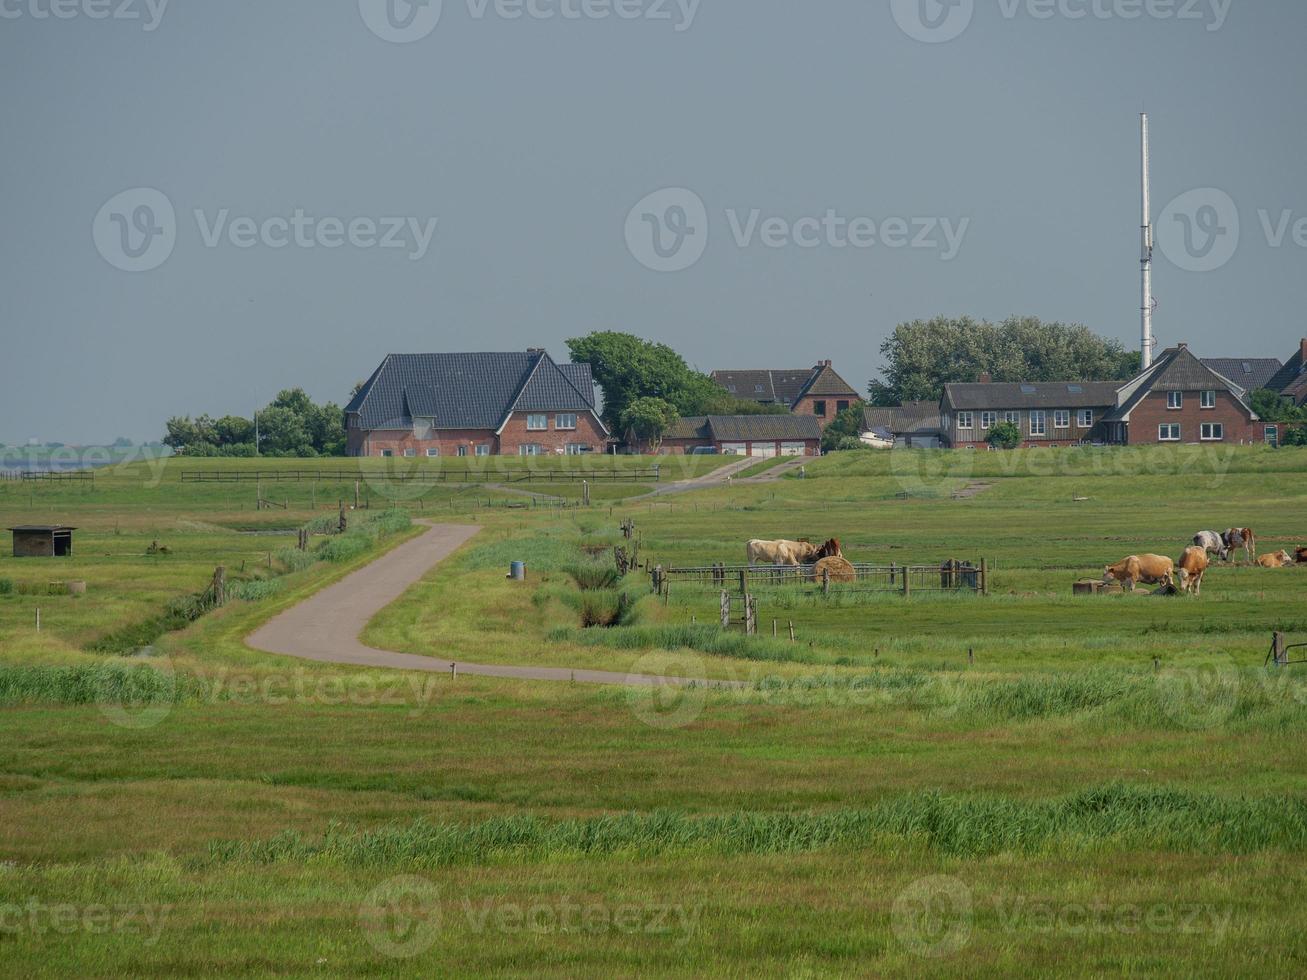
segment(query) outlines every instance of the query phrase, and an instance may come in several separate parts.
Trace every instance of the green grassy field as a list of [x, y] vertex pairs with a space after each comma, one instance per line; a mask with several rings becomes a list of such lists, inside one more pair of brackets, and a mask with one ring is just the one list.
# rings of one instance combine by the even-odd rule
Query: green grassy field
[[[291, 507], [256, 511], [256, 484], [182, 483], [175, 459], [155, 478], [142, 467], [97, 476], [94, 490], [0, 484], [2, 522], [63, 521], [79, 525], [76, 559], [60, 563], [0, 559], [0, 576], [27, 592], [0, 598], [0, 961], [24, 974], [699, 975], [1301, 975], [1307, 958], [1300, 901], [1307, 862], [1307, 764], [1295, 747], [1307, 731], [1307, 668], [1262, 668], [1273, 629], [1307, 643], [1307, 570], [1214, 566], [1199, 597], [1071, 597], [1071, 583], [1132, 552], [1178, 555], [1196, 530], [1253, 525], [1262, 553], [1307, 543], [1306, 451], [1196, 450], [852, 454], [809, 463], [805, 476], [642, 500], [636, 484], [595, 482], [590, 509], [534, 506], [499, 475], [469, 487], [360, 478], [373, 508], [349, 514], [353, 527], [395, 503], [414, 517], [480, 524], [478, 536], [371, 622], [370, 644], [452, 660], [701, 676], [704, 684], [658, 692], [335, 668], [256, 654], [241, 642], [260, 622], [417, 532], [399, 527], [340, 560], [288, 566], [295, 529], [353, 499], [353, 479], [326, 477], [340, 461], [301, 463], [324, 480], [271, 482], [264, 494]], [[641, 559], [670, 566], [739, 561], [750, 537], [838, 537], [853, 561], [933, 564], [952, 557], [990, 561], [992, 595], [818, 595], [812, 588], [759, 589], [762, 638], [720, 633], [714, 594], [676, 587], [663, 605], [640, 572], [616, 582], [606, 571], [622, 519], [634, 520]], [[205, 586], [217, 563], [268, 590], [159, 637], [146, 658], [96, 652], [96, 641]], [[70, 578], [88, 582], [85, 597], [29, 594]], [[582, 628], [627, 594], [621, 627]], [[526, 490], [580, 499], [544, 471]], [[203, 467], [254, 472], [269, 460], [202, 462]], [[771, 619], [795, 623], [797, 642], [769, 636]], [[510, 560], [529, 563], [525, 586], [503, 578]], [[699, 456], [678, 479], [723, 461]]]

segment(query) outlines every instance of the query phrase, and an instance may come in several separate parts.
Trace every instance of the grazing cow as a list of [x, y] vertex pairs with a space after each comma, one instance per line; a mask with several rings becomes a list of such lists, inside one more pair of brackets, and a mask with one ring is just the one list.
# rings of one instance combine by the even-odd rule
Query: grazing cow
[[816, 550], [813, 560], [815, 562], [831, 557], [842, 558], [843, 556], [841, 544], [838, 539], [831, 538]]
[[1184, 592], [1189, 592], [1196, 597], [1201, 595], [1201, 585], [1204, 575], [1210, 564], [1207, 551], [1204, 547], [1195, 546], [1187, 548], [1181, 557], [1177, 574], [1180, 590]]
[[1256, 562], [1260, 567], [1272, 569], [1277, 568], [1282, 568], [1294, 563], [1293, 557], [1286, 551], [1282, 550], [1276, 553], [1259, 557]]
[[1295, 560], [1298, 564], [1307, 564], [1307, 548], [1301, 547], [1296, 549]]
[[1256, 541], [1254, 531], [1250, 528], [1233, 528], [1226, 531], [1222, 536], [1227, 552], [1232, 552], [1241, 547], [1245, 550], [1246, 557], [1251, 562], [1256, 556]]
[[805, 564], [810, 564], [816, 560], [817, 547], [808, 542], [781, 540], [770, 541], [754, 539], [748, 542], [745, 548], [749, 565], [779, 565], [796, 567]]
[[1223, 561], [1229, 561], [1229, 550], [1226, 546], [1223, 536], [1213, 531], [1203, 531], [1194, 536], [1193, 542], [1194, 546], [1201, 548], [1208, 554], [1215, 554]]
[[1170, 558], [1152, 554], [1130, 556], [1114, 565], [1105, 567], [1103, 581], [1107, 583], [1115, 580], [1121, 582], [1130, 592], [1141, 582], [1148, 584], [1160, 584], [1168, 588], [1174, 586], [1174, 562]]

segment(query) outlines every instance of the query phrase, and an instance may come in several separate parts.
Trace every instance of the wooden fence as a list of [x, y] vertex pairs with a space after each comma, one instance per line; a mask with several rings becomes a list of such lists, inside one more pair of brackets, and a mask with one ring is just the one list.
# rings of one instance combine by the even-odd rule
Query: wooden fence
[[86, 483], [94, 484], [94, 473], [89, 470], [80, 470], [67, 472], [41, 471], [0, 471], [0, 480], [15, 482]]
[[917, 592], [967, 591], [987, 595], [989, 591], [989, 566], [986, 558], [977, 562], [947, 561], [934, 565], [883, 565], [853, 563], [855, 579], [852, 583], [832, 582], [829, 576], [817, 577], [813, 566], [745, 566], [720, 564], [696, 567], [655, 569], [655, 589], [669, 592], [672, 587], [697, 591], [727, 591], [737, 595], [747, 595], [759, 587], [818, 587], [829, 593], [834, 585], [841, 592], [898, 592], [907, 595]]

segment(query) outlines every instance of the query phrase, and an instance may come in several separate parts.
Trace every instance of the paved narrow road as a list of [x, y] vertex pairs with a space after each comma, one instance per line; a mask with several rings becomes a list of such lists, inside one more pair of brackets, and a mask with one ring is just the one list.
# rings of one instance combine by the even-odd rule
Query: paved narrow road
[[463, 662], [453, 650], [448, 657], [437, 658], [375, 649], [364, 645], [358, 638], [370, 620], [440, 562], [477, 534], [480, 528], [474, 526], [429, 524], [429, 530], [273, 618], [247, 638], [247, 645], [264, 652], [329, 663], [447, 673], [455, 661], [460, 674], [533, 680], [644, 686], [690, 683], [687, 679], [580, 669], [472, 664]]

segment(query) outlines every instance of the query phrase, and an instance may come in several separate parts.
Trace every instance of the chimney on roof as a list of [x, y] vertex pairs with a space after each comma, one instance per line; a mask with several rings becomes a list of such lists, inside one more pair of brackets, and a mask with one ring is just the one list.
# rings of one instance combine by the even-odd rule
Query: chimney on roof
[[832, 367], [832, 361], [828, 359], [829, 360], [822, 360], [817, 363], [817, 368], [828, 368]]
[[1300, 354], [1301, 356], [1301, 362], [1303, 365], [1307, 365], [1307, 338], [1303, 338], [1301, 342]]
[[527, 351], [528, 354], [541, 354], [545, 352], [543, 348], [528, 348]]
[[984, 384], [992, 384], [992, 376], [990, 372], [986, 371], [980, 374], [979, 379], [979, 383]]
[[1187, 342], [1178, 342], [1176, 345], [1177, 350], [1187, 350], [1189, 346]]

